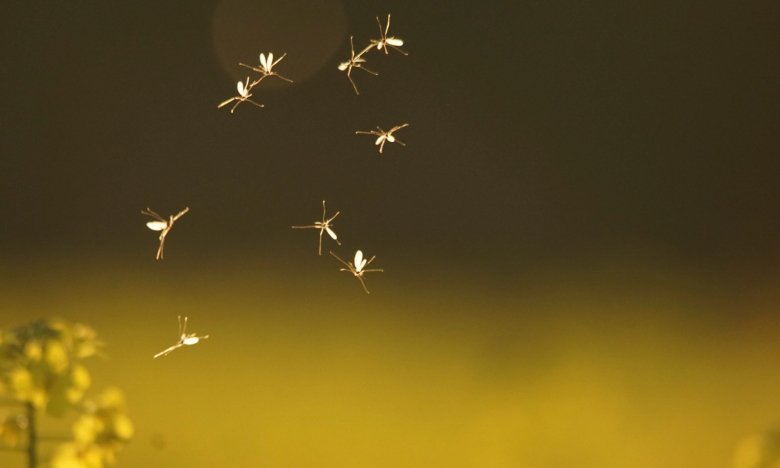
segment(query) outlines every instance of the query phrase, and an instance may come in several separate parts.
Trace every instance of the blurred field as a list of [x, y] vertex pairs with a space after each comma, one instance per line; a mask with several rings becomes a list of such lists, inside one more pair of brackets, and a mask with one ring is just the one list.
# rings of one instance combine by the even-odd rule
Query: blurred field
[[[178, 266], [173, 259], [157, 265], [117, 259], [28, 262], [2, 268], [0, 328], [25, 323], [39, 317], [56, 316], [93, 325], [108, 346], [109, 359], [88, 361], [95, 391], [114, 383], [126, 392], [137, 435], [120, 455], [117, 467], [223, 466], [316, 467], [730, 467], [739, 441], [780, 421], [780, 357], [777, 280], [770, 278], [726, 287], [726, 282], [693, 272], [649, 270], [636, 265], [586, 265], [576, 270], [539, 272], [510, 277], [465, 271], [435, 271], [427, 265], [408, 265], [366, 278], [371, 295], [364, 295], [356, 279], [332, 271], [336, 264], [323, 256], [310, 268], [282, 268], [272, 259], [230, 259]], [[212, 335], [208, 340], [155, 360], [151, 356], [176, 342], [176, 314], [190, 316], [190, 331]], [[0, 467], [24, 467], [22, 456], [2, 452]]]

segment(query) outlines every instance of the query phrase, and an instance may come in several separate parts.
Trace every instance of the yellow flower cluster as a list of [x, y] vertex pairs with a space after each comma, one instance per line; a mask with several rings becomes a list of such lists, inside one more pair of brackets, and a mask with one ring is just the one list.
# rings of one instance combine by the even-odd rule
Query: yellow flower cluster
[[80, 401], [91, 382], [89, 374], [78, 360], [97, 354], [102, 344], [97, 341], [95, 331], [83, 325], [72, 325], [62, 320], [40, 321], [5, 333], [0, 333], [0, 394], [9, 393], [18, 401], [29, 402], [40, 409], [45, 407], [48, 413], [54, 416], [61, 416]]
[[74, 441], [61, 445], [56, 451], [51, 463], [52, 468], [102, 468], [105, 462], [111, 463], [115, 461], [116, 452], [127, 442], [131, 439], [134, 431], [132, 423], [126, 414], [126, 409], [124, 397], [120, 390], [115, 388], [107, 388], [96, 401], [85, 401], [82, 405], [83, 413], [73, 425]]
[[[62, 319], [38, 322], [0, 334], [0, 396], [31, 404], [37, 410], [45, 410], [50, 416], [61, 417], [72, 409], [79, 413], [73, 427], [73, 439], [57, 448], [51, 461], [51, 468], [102, 468], [106, 462], [113, 463], [118, 450], [131, 439], [134, 431], [132, 423], [127, 415], [124, 394], [117, 388], [108, 388], [94, 400], [83, 398], [92, 381], [89, 374], [79, 360], [101, 353], [102, 345], [91, 328], [78, 324], [72, 325]], [[0, 413], [0, 442], [13, 447], [30, 442], [27, 420], [24, 415], [4, 416]]]

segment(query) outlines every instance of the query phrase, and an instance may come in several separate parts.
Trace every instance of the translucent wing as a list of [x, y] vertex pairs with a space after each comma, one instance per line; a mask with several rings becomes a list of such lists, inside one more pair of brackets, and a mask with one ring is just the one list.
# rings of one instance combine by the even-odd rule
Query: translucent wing
[[237, 89], [239, 93], [242, 97], [246, 95], [246, 93], [244, 87], [244, 83], [240, 81], [239, 81], [237, 85]]
[[270, 71], [272, 66], [273, 66], [273, 53], [271, 52], [269, 52], [267, 60], [267, 64], [266, 68], [269, 72]]
[[146, 223], [148, 227], [152, 230], [156, 231], [160, 231], [166, 228], [168, 223], [167, 222], [159, 221], [151, 221]]
[[192, 345], [198, 343], [199, 339], [198, 337], [188, 337], [183, 340], [183, 344], [188, 345]]
[[380, 135], [382, 136], [379, 136], [375, 143], [375, 145], [379, 145], [386, 137], [385, 135]]
[[328, 233], [332, 238], [332, 239], [337, 240], [337, 237], [335, 233], [328, 227], [326, 227], [326, 230]]
[[261, 53], [259, 59], [260, 57], [260, 62], [263, 68], [267, 69], [267, 62], [264, 54]]
[[389, 38], [385, 41], [389, 44], [395, 46], [402, 46], [404, 42], [403, 41], [403, 40], [395, 38]]
[[355, 255], [354, 262], [354, 267], [355, 265], [357, 271], [359, 272], [361, 270], [365, 263], [363, 259], [363, 254], [361, 250], [358, 250]]

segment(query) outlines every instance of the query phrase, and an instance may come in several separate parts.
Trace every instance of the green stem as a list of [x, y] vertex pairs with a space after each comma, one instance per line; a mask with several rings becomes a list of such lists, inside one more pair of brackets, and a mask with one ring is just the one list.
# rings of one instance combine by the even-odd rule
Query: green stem
[[29, 439], [27, 451], [28, 453], [28, 468], [36, 468], [37, 464], [37, 451], [36, 416], [36, 411], [32, 402], [27, 402], [27, 407], [29, 430]]

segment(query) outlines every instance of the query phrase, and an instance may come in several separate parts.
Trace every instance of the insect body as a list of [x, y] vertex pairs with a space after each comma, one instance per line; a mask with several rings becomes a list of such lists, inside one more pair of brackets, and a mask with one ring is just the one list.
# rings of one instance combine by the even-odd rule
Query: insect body
[[152, 230], [157, 231], [162, 231], [159, 238], [160, 244], [157, 254], [157, 260], [163, 258], [163, 254], [164, 242], [175, 221], [188, 212], [189, 208], [188, 207], [175, 216], [171, 216], [169, 221], [166, 220], [159, 215], [148, 208], [147, 211], [142, 211], [142, 214], [153, 217], [156, 221], [147, 222], [147, 226]]
[[354, 52], [353, 37], [350, 37], [351, 49], [351, 59], [346, 62], [342, 62], [337, 68], [342, 71], [347, 70], [347, 75], [357, 94], [359, 93], [355, 84], [351, 77], [351, 72], [353, 68], [359, 68], [374, 75], [378, 74], [362, 66], [362, 63], [365, 63], [365, 59], [361, 56], [376, 45], [372, 44], [370, 45], [362, 51], [356, 56]]
[[367, 294], [369, 293], [365, 285], [363, 278], [363, 274], [366, 272], [383, 272], [383, 269], [364, 269], [365, 266], [371, 263], [376, 256], [367, 261], [364, 259], [362, 251], [358, 250], [355, 255], [354, 260], [354, 264], [351, 262], [348, 263], [337, 256], [331, 251], [330, 253], [342, 263], [348, 267], [346, 269], [342, 269], [339, 271], [349, 271], [358, 278]]
[[379, 152], [382, 153], [383, 147], [386, 141], [392, 143], [396, 142], [405, 147], [405, 144], [395, 138], [392, 134], [396, 131], [403, 128], [408, 126], [410, 124], [407, 123], [400, 126], [393, 127], [389, 132], [385, 132], [379, 127], [377, 127], [378, 131], [372, 131], [368, 132], [364, 131], [357, 131], [356, 134], [366, 134], [377, 135], [378, 137], [375, 144], [380, 146]]
[[193, 345], [197, 343], [202, 339], [206, 339], [209, 337], [208, 335], [199, 337], [194, 334], [195, 333], [187, 335], [186, 332], [187, 321], [187, 317], [185, 317], [184, 326], [182, 327], [181, 317], [178, 315], [179, 323], [179, 330], [180, 338], [179, 342], [163, 351], [155, 355], [154, 358], [161, 356], [166, 356], [174, 350], [184, 345]]
[[403, 45], [403, 40], [397, 38], [391, 37], [387, 37], [387, 33], [389, 29], [390, 21], [390, 14], [388, 14], [388, 18], [387, 25], [384, 31], [382, 30], [381, 23], [377, 16], [377, 21], [379, 25], [380, 35], [380, 40], [371, 40], [371, 43], [380, 51], [384, 49], [385, 53], [388, 54], [388, 46], [392, 47], [404, 55], [409, 55], [405, 52], [398, 48]]
[[274, 62], [273, 59], [273, 53], [269, 53], [267, 57], [262, 53], [259, 55], [260, 63], [259, 68], [240, 63], [239, 65], [249, 68], [264, 75], [251, 84], [250, 89], [260, 82], [264, 78], [272, 76], [276, 76], [281, 79], [292, 83], [293, 81], [278, 74], [272, 71], [272, 67], [281, 61], [286, 55], [286, 53]]
[[326, 220], [325, 215], [325, 200], [323, 200], [323, 218], [322, 222], [316, 221], [314, 225], [306, 226], [293, 226], [293, 228], [315, 228], [320, 229], [319, 240], [319, 253], [321, 256], [321, 247], [322, 237], [323, 231], [327, 231], [331, 238], [341, 245], [337, 239], [337, 235], [335, 233], [331, 228], [331, 223], [339, 213], [338, 211], [332, 218]]
[[253, 95], [248, 93], [254, 84], [251, 87], [249, 84], [249, 76], [247, 78], [246, 86], [243, 82], [239, 81], [237, 85], [239, 96], [231, 98], [224, 102], [219, 105], [218, 108], [222, 107], [233, 101], [237, 101], [235, 105], [231, 108], [231, 114], [239, 104], [243, 102], [249, 102], [259, 107], [265, 107], [262, 105], [258, 104], [248, 99]]

